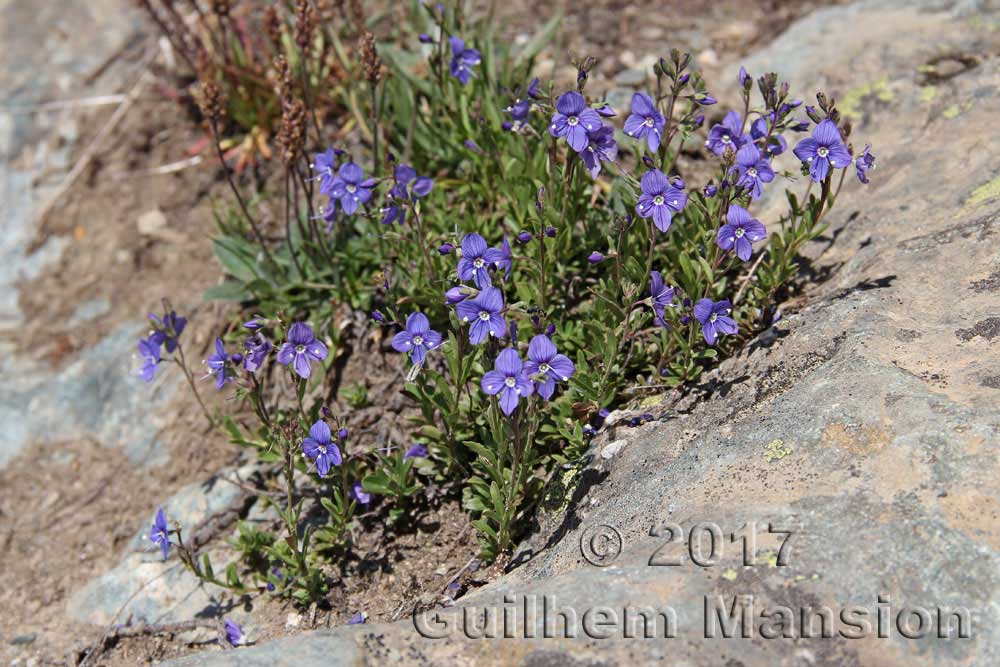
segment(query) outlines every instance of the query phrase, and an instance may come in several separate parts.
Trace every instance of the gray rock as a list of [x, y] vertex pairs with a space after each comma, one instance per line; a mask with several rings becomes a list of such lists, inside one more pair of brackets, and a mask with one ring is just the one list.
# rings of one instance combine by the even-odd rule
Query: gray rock
[[[149, 528], [154, 518], [155, 512], [140, 526], [128, 546], [129, 553], [116, 567], [95, 579], [74, 594], [67, 602], [67, 614], [77, 621], [103, 625], [124, 621], [131, 617], [135, 622], [160, 623], [182, 621], [219, 611], [221, 590], [214, 586], [204, 585], [184, 568], [173, 550], [167, 562], [162, 561], [159, 550], [148, 540]], [[258, 466], [254, 464], [222, 473], [205, 482], [192, 484], [183, 488], [162, 505], [170, 524], [180, 526], [188, 544], [194, 530], [212, 516], [230, 509], [241, 509], [246, 492], [233, 482], [243, 482], [253, 475]], [[210, 553], [216, 572], [222, 572], [235, 555], [232, 550], [224, 547], [219, 553]]]
[[620, 72], [614, 76], [614, 82], [617, 86], [630, 87], [635, 87], [643, 85], [646, 81], [647, 71], [641, 68], [629, 68]]
[[5, 426], [0, 432], [0, 465], [4, 465], [27, 445], [49, 445], [76, 438], [94, 438], [107, 446], [120, 448], [136, 466], [159, 466], [167, 461], [167, 452], [155, 436], [171, 417], [156, 411], [156, 406], [164, 404], [174, 394], [179, 382], [178, 373], [161, 373], [149, 386], [132, 372], [139, 367], [133, 358], [137, 339], [146, 331], [133, 323], [119, 327], [93, 347], [86, 350], [66, 367], [54, 371], [47, 365], [20, 357], [6, 356], [0, 358], [0, 374], [6, 379], [0, 386], [0, 420]]
[[615, 87], [608, 92], [606, 98], [607, 103], [620, 115], [627, 114], [630, 107], [631, 99], [634, 91], [628, 88]]
[[219, 650], [195, 654], [168, 662], [173, 667], [200, 667], [205, 664], [217, 667], [273, 667], [280, 664], [293, 665], [308, 665], [357, 664], [364, 654], [359, 645], [363, 637], [368, 637], [365, 626], [352, 626], [344, 629], [319, 631], [269, 642], [260, 645], [234, 650]]
[[110, 312], [111, 304], [107, 299], [101, 298], [86, 300], [78, 306], [71, 317], [70, 324], [79, 325], [88, 322], [103, 316]]
[[601, 458], [607, 460], [613, 458], [623, 450], [628, 444], [627, 440], [622, 439], [620, 440], [616, 440], [604, 446], [600, 452]]
[[[0, 117], [0, 179], [3, 183], [4, 226], [0, 241], [0, 395], [0, 466], [4, 466], [27, 445], [46, 446], [73, 439], [96, 438], [108, 446], [121, 448], [133, 463], [148, 467], [166, 462], [166, 452], [154, 437], [167, 419], [154, 408], [173, 394], [177, 376], [158, 379], [152, 388], [130, 375], [136, 340], [143, 328], [137, 324], [123, 325], [63, 368], [55, 369], [15, 350], [3, 337], [4, 332], [21, 326], [25, 318], [18, 305], [18, 283], [33, 279], [59, 259], [69, 242], [66, 237], [51, 235], [33, 253], [27, 252], [36, 234], [38, 209], [55, 191], [72, 164], [78, 130], [75, 114], [80, 110], [37, 111], [33, 105], [56, 99], [71, 99], [82, 92], [73, 87], [98, 70], [107, 59], [134, 37], [140, 14], [109, 0], [83, 4], [11, 2], [0, 8], [5, 26], [45, 26], [37, 31], [38, 38], [23, 37], [8, 40], [6, 55], [17, 67], [0, 68], [0, 82], [7, 93]], [[82, 303], [72, 321], [83, 322], [107, 311], [108, 303], [98, 301]], [[118, 74], [109, 73], [100, 85], [116, 87]], [[107, 21], [93, 21], [90, 14], [116, 17]], [[55, 134], [61, 141], [49, 141]], [[83, 43], [93, 48], [77, 48]]]

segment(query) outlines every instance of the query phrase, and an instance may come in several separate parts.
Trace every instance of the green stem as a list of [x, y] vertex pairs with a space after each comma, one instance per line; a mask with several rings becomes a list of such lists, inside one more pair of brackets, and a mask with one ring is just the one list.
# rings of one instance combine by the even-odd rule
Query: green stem
[[178, 341], [177, 349], [179, 360], [178, 362], [193, 393], [210, 426], [213, 427], [216, 425], [216, 421], [211, 414], [205, 405], [198, 391], [192, 374], [186, 363], [183, 351], [183, 346]]

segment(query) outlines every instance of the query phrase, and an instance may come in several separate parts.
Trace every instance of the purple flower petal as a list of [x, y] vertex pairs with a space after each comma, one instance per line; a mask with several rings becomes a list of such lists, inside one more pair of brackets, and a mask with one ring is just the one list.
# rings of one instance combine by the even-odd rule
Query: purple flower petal
[[293, 368], [296, 374], [297, 374], [304, 379], [309, 379], [311, 372], [311, 367], [307, 355], [296, 353], [293, 364]]
[[498, 355], [495, 364], [495, 368], [506, 376], [513, 376], [519, 373], [522, 368], [522, 362], [516, 350], [509, 348], [504, 348]]
[[710, 299], [704, 298], [695, 303], [693, 310], [694, 317], [700, 322], [704, 324], [711, 317], [713, 303]]
[[565, 116], [578, 115], [585, 107], [586, 102], [584, 98], [579, 92], [573, 91], [569, 91], [559, 96], [556, 103], [557, 111]]
[[481, 381], [481, 387], [484, 392], [489, 395], [495, 395], [505, 388], [504, 382], [506, 378], [504, 374], [496, 370], [490, 370], [485, 373]]
[[535, 335], [529, 343], [528, 354], [529, 359], [537, 363], [545, 363], [552, 359], [557, 353], [557, 348], [547, 336], [543, 335]]
[[310, 428], [310, 437], [319, 443], [325, 444], [331, 442], [331, 432], [329, 427], [325, 421], [319, 420], [314, 423]]
[[553, 357], [549, 363], [550, 370], [550, 374], [554, 374], [557, 378], [565, 382], [575, 374], [575, 365], [566, 355], [558, 354]]
[[307, 324], [301, 323], [294, 323], [290, 328], [287, 335], [287, 341], [293, 345], [306, 345], [312, 342], [315, 337], [312, 329]]
[[519, 399], [519, 395], [515, 388], [504, 386], [503, 390], [500, 397], [500, 406], [505, 415], [509, 416], [516, 409]]

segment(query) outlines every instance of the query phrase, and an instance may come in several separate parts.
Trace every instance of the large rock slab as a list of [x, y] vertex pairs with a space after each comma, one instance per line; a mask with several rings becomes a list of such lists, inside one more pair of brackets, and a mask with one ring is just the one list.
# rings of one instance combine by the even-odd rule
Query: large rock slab
[[[866, 193], [852, 179], [831, 218], [830, 238], [809, 250], [818, 281], [805, 308], [781, 321], [710, 377], [712, 396], [688, 412], [668, 413], [665, 421], [634, 429], [613, 428], [595, 442], [593, 462], [566, 486], [565, 509], [542, 514], [536, 533], [520, 548], [518, 569], [449, 608], [392, 625], [344, 628], [308, 634], [235, 652], [198, 654], [170, 665], [364, 664], [569, 665], [665, 664], [695, 666], [1000, 665], [1000, 483], [1000, 353], [1000, 171], [1000, 135], [990, 130], [1000, 122], [999, 16], [995, 2], [891, 0], [824, 9], [798, 23], [746, 66], [755, 73], [773, 68], [790, 74], [800, 89], [822, 87], [846, 103], [857, 120], [855, 137], [873, 141], [880, 165]], [[660, 622], [650, 639], [628, 638], [625, 617], [647, 607]], [[829, 607], [831, 638], [811, 635], [801, 617]], [[752, 622], [745, 638], [738, 622], [728, 639], [718, 620], [742, 610]], [[496, 635], [485, 640], [473, 619], [490, 609], [498, 624]], [[791, 613], [788, 638], [761, 609]], [[976, 56], [979, 66], [951, 68], [941, 54]], [[544, 626], [557, 621], [556, 608], [576, 626], [576, 639], [565, 638], [565, 625]], [[755, 558], [745, 558], [742, 540], [757, 525]], [[668, 526], [676, 523], [685, 539], [675, 544]], [[937, 61], [942, 77], [922, 74]], [[614, 456], [599, 456], [614, 441]], [[716, 552], [709, 549], [717, 525]]]
[[[166, 415], [150, 415], [149, 407], [169, 400], [176, 388], [176, 378], [158, 379], [152, 390], [135, 376], [135, 345], [145, 326], [135, 323], [121, 325], [96, 345], [56, 368], [35, 349], [19, 349], [6, 334], [24, 326], [25, 316], [18, 304], [19, 285], [34, 279], [57, 263], [69, 244], [67, 237], [52, 235], [36, 240], [39, 210], [56, 193], [82, 149], [78, 146], [80, 109], [71, 102], [120, 88], [131, 73], [109, 64], [122, 53], [135, 47], [140, 15], [112, 0], [87, 3], [36, 3], [22, 1], [5, 3], [0, 12], [4, 24], [22, 32], [7, 42], [6, 58], [19, 66], [0, 69], [0, 83], [7, 93], [0, 117], [0, 180], [3, 184], [3, 232], [0, 236], [0, 374], [4, 379], [0, 391], [0, 466], [4, 466], [28, 446], [48, 446], [89, 437], [113, 447], [121, 448], [136, 466], [163, 465], [168, 455], [155, 436], [168, 422]], [[80, 327], [101, 311], [102, 305], [84, 302], [78, 314]], [[65, 106], [44, 107], [50, 102], [66, 102]]]
[[[94, 579], [68, 599], [66, 607], [66, 614], [76, 621], [104, 626], [129, 620], [153, 624], [185, 621], [193, 618], [216, 615], [222, 611], [221, 588], [202, 582], [185, 568], [178, 558], [176, 549], [171, 550], [167, 561], [163, 561], [158, 547], [149, 541], [149, 531], [155, 516], [154, 511], [137, 531], [128, 544], [128, 553], [114, 568]], [[180, 525], [187, 544], [191, 543], [193, 532], [214, 518], [226, 513], [238, 514], [244, 510], [248, 496], [242, 485], [260, 468], [256, 463], [238, 469], [225, 471], [204, 482], [191, 484], [181, 489], [162, 505], [171, 525]], [[221, 552], [210, 554], [215, 569], [221, 576], [235, 553], [224, 545]]]

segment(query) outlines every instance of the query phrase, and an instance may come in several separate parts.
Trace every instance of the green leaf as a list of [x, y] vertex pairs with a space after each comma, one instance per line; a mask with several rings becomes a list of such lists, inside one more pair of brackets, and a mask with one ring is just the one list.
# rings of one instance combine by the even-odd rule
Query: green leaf
[[524, 65], [537, 56], [546, 46], [550, 45], [557, 29], [563, 17], [560, 11], [548, 21], [540, 28], [517, 54], [514, 60], [515, 68]]
[[251, 245], [244, 241], [231, 237], [222, 236], [213, 240], [213, 249], [216, 256], [226, 271], [241, 282], [247, 283], [259, 277], [256, 267], [256, 251]]
[[216, 300], [241, 302], [251, 300], [252, 296], [240, 283], [232, 281], [227, 281], [221, 284], [213, 286], [207, 289], [203, 294], [202, 298], [206, 301]]

